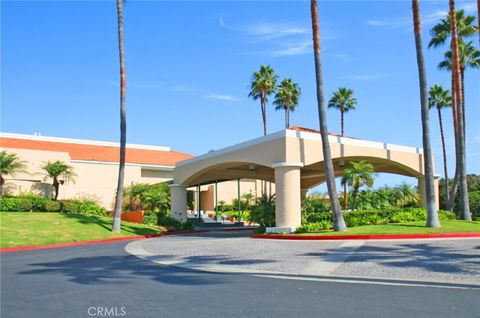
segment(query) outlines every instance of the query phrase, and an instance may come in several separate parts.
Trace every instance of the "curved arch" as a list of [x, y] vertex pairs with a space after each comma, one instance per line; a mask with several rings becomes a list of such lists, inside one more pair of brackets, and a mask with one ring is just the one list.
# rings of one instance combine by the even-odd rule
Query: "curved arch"
[[[343, 175], [343, 172], [348, 163], [354, 161], [356, 162], [364, 160], [370, 163], [374, 166], [375, 172], [382, 173], [390, 173], [417, 178], [422, 177], [421, 167], [417, 170], [398, 161], [378, 157], [364, 156], [349, 156], [347, 157], [339, 157], [333, 158], [335, 177], [339, 177]], [[326, 181], [325, 178], [323, 165], [323, 161], [320, 161], [305, 167], [302, 171], [302, 188], [307, 189], [312, 188]]]

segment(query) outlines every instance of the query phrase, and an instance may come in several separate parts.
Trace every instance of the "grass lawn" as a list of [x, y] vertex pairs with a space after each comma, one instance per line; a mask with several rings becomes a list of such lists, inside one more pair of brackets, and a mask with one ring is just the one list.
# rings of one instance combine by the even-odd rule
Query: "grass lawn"
[[442, 228], [429, 228], [425, 227], [425, 221], [379, 225], [372, 225], [353, 227], [347, 229], [347, 231], [341, 232], [335, 232], [331, 230], [312, 233], [303, 233], [300, 235], [363, 235], [386, 234], [407, 234], [430, 233], [444, 233], [467, 232], [480, 232], [480, 222], [478, 221], [469, 222], [458, 220], [443, 220], [441, 222]]
[[0, 247], [7, 247], [39, 245], [57, 243], [76, 242], [109, 238], [153, 234], [162, 232], [158, 228], [142, 224], [122, 222], [122, 231], [118, 234], [111, 233], [112, 217], [86, 216], [75, 214], [58, 213], [36, 212], [0, 212], [0, 232], [1, 234]]

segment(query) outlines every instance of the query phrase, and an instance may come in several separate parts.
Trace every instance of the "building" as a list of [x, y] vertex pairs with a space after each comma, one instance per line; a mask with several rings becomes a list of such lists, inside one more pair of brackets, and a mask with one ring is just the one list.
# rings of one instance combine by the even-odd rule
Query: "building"
[[[236, 180], [240, 179], [261, 180], [276, 184], [276, 223], [278, 228], [270, 230], [291, 232], [301, 224], [301, 198], [306, 195], [306, 191], [326, 181], [322, 148], [322, 139], [318, 131], [296, 127], [275, 133], [182, 161], [177, 164], [174, 171], [174, 181], [171, 187], [172, 215], [178, 219], [185, 219], [189, 213], [186, 208], [187, 200], [187, 189], [193, 186], [204, 186], [208, 184], [215, 184], [222, 180]], [[425, 179], [422, 149], [334, 135], [330, 135], [329, 140], [332, 159], [336, 176], [341, 176], [348, 162], [365, 160], [372, 164], [376, 172], [392, 173], [417, 178], [422, 204], [425, 205]], [[436, 202], [438, 208], [438, 179], [435, 180]]]
[[[51, 196], [53, 189], [51, 185], [51, 180], [45, 178], [40, 167], [44, 162], [59, 160], [72, 166], [77, 176], [74, 182], [67, 182], [60, 187], [59, 199], [66, 199], [85, 196], [94, 198], [109, 210], [113, 208], [114, 199], [118, 175], [119, 143], [98, 141], [62, 138], [6, 133], [0, 133], [0, 149], [16, 154], [27, 163], [29, 174], [18, 174], [14, 176], [5, 176], [6, 181], [4, 186], [6, 190], [13, 193], [26, 192], [34, 192], [47, 196]], [[172, 180], [173, 170], [176, 163], [192, 157], [191, 155], [174, 151], [167, 147], [127, 144], [125, 175], [125, 186], [135, 183], [155, 183]]]

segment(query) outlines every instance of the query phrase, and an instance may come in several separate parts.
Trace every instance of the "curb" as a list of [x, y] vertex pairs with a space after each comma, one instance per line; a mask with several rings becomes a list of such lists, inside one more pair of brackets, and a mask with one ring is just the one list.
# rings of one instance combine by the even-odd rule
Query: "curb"
[[160, 233], [147, 235], [142, 235], [110, 238], [97, 240], [74, 242], [61, 243], [38, 245], [28, 246], [0, 248], [0, 253], [5, 253], [12, 252], [33, 250], [53, 248], [69, 247], [76, 246], [97, 244], [104, 243], [112, 243], [122, 241], [126, 241], [143, 239], [167, 236], [184, 234], [201, 233], [208, 232], [203, 230], [189, 230], [187, 231], [176, 231], [164, 233]]
[[272, 239], [295, 240], [373, 240], [396, 239], [402, 240], [403, 239], [418, 239], [441, 238], [480, 238], [480, 232], [466, 232], [462, 233], [436, 233], [414, 234], [389, 234], [367, 235], [309, 235], [287, 234], [252, 234], [250, 237], [260, 239]]

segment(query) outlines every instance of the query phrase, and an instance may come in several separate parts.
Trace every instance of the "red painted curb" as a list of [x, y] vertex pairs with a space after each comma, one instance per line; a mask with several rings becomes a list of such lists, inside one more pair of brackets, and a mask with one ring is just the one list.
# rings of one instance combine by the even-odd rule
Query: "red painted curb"
[[201, 230], [189, 230], [187, 231], [176, 231], [172, 232], [162, 233], [147, 235], [143, 235], [122, 237], [118, 237], [105, 239], [86, 241], [78, 242], [58, 243], [54, 244], [36, 245], [32, 246], [12, 247], [0, 248], [0, 253], [11, 252], [32, 250], [52, 248], [68, 247], [75, 246], [88, 245], [102, 243], [109, 243], [121, 241], [133, 240], [166, 236], [182, 234], [199, 233], [203, 233], [207, 231]]
[[455, 238], [476, 237], [480, 238], [480, 232], [466, 232], [464, 233], [436, 233], [414, 234], [389, 234], [367, 235], [326, 235], [322, 236], [318, 235], [307, 235], [285, 234], [252, 234], [251, 237], [261, 239], [274, 239], [297, 240], [354, 240], [358, 239], [365, 240], [398, 239], [410, 239], [433, 238]]

